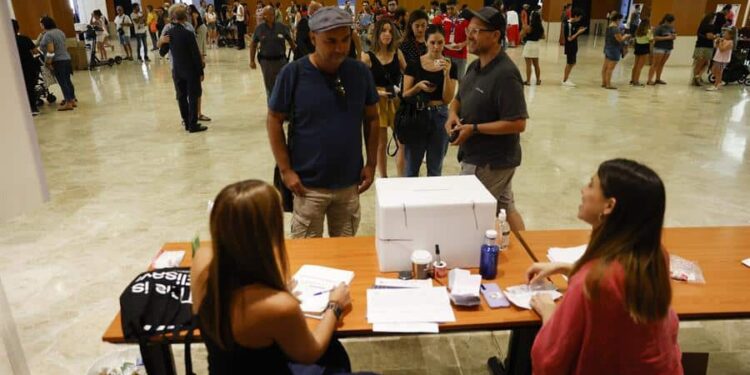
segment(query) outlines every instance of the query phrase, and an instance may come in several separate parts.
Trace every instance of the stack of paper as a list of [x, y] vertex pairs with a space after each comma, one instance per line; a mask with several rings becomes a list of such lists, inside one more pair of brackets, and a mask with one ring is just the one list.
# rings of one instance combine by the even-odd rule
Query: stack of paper
[[438, 323], [455, 322], [455, 316], [451, 307], [446, 287], [431, 287], [380, 289], [368, 289], [367, 294], [367, 315], [368, 323], [373, 324], [373, 332], [415, 332], [438, 333]]
[[300, 300], [303, 313], [307, 316], [312, 318], [321, 319], [329, 301], [329, 292], [341, 283], [350, 284], [354, 276], [352, 271], [343, 270], [320, 266], [308, 265], [303, 265], [292, 278], [296, 284], [293, 290], [293, 294]]
[[375, 282], [375, 288], [432, 288], [432, 281], [429, 279], [413, 279], [409, 280], [395, 279], [376, 277]]
[[588, 245], [584, 244], [579, 246], [567, 248], [563, 248], [553, 247], [548, 250], [547, 257], [553, 262], [569, 263], [572, 264], [582, 257]]
[[475, 306], [480, 304], [480, 297], [481, 275], [473, 275], [467, 270], [459, 269], [457, 268], [450, 271], [449, 276], [450, 299], [455, 305], [464, 306]]
[[153, 260], [152, 265], [154, 269], [158, 269], [178, 267], [181, 263], [185, 253], [185, 251], [182, 250], [178, 251], [163, 251]]
[[508, 287], [504, 293], [509, 301], [518, 307], [525, 309], [531, 309], [530, 302], [533, 295], [540, 294], [548, 294], [554, 301], [562, 296], [562, 294], [558, 292], [553, 284], [549, 283], [536, 283], [531, 285], [526, 285], [526, 284]]

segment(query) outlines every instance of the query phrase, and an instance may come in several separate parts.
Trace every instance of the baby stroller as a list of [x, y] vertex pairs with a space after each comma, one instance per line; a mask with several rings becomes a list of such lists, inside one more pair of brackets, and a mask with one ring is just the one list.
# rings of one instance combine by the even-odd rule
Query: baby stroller
[[221, 22], [217, 22], [218, 39], [217, 44], [220, 47], [233, 47], [236, 45], [236, 41], [232, 36], [232, 21], [230, 20]]
[[[722, 80], [726, 85], [734, 82], [748, 86], [750, 86], [750, 71], [748, 57], [750, 49], [744, 48], [735, 50], [732, 54], [732, 59], [723, 70]], [[708, 78], [709, 82], [715, 83], [715, 78], [713, 73], [709, 73]]]
[[34, 87], [34, 92], [38, 107], [44, 105], [44, 100], [51, 104], [55, 103], [57, 99], [56, 97], [49, 89], [52, 85], [57, 83], [57, 82], [52, 71], [45, 65], [43, 56], [39, 54], [38, 58], [41, 68], [40, 68], [36, 83]]

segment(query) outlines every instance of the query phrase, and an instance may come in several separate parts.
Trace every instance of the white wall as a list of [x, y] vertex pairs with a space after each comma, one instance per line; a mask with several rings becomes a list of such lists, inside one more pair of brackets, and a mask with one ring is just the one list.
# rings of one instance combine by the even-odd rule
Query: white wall
[[[0, 130], [0, 190], [0, 222], [40, 206], [49, 197], [42, 166], [35, 128], [31, 116], [14, 36], [9, 17], [0, 17], [0, 51], [8, 51], [0, 54], [0, 75], [3, 81], [3, 90], [0, 90], [0, 113], [4, 114]], [[0, 14], [9, 14], [9, 8], [6, 1], [0, 1]]]
[[100, 9], [106, 16], [107, 12], [106, 0], [74, 0], [77, 5], [78, 10], [81, 23], [88, 23], [91, 17], [91, 13], [96, 9]]

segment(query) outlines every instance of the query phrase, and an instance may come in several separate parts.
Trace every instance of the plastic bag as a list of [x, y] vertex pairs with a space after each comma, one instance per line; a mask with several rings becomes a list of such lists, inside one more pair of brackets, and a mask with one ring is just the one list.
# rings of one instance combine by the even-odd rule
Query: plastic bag
[[670, 275], [672, 279], [694, 283], [704, 284], [706, 282], [701, 269], [696, 263], [676, 255], [670, 254]]

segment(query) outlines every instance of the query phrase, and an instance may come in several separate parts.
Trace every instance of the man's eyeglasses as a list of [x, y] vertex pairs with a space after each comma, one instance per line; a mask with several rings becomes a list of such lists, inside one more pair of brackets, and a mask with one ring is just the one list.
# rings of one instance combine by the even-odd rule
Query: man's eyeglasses
[[492, 32], [496, 30], [488, 29], [469, 28], [467, 28], [466, 31], [467, 35], [476, 35], [480, 32]]

